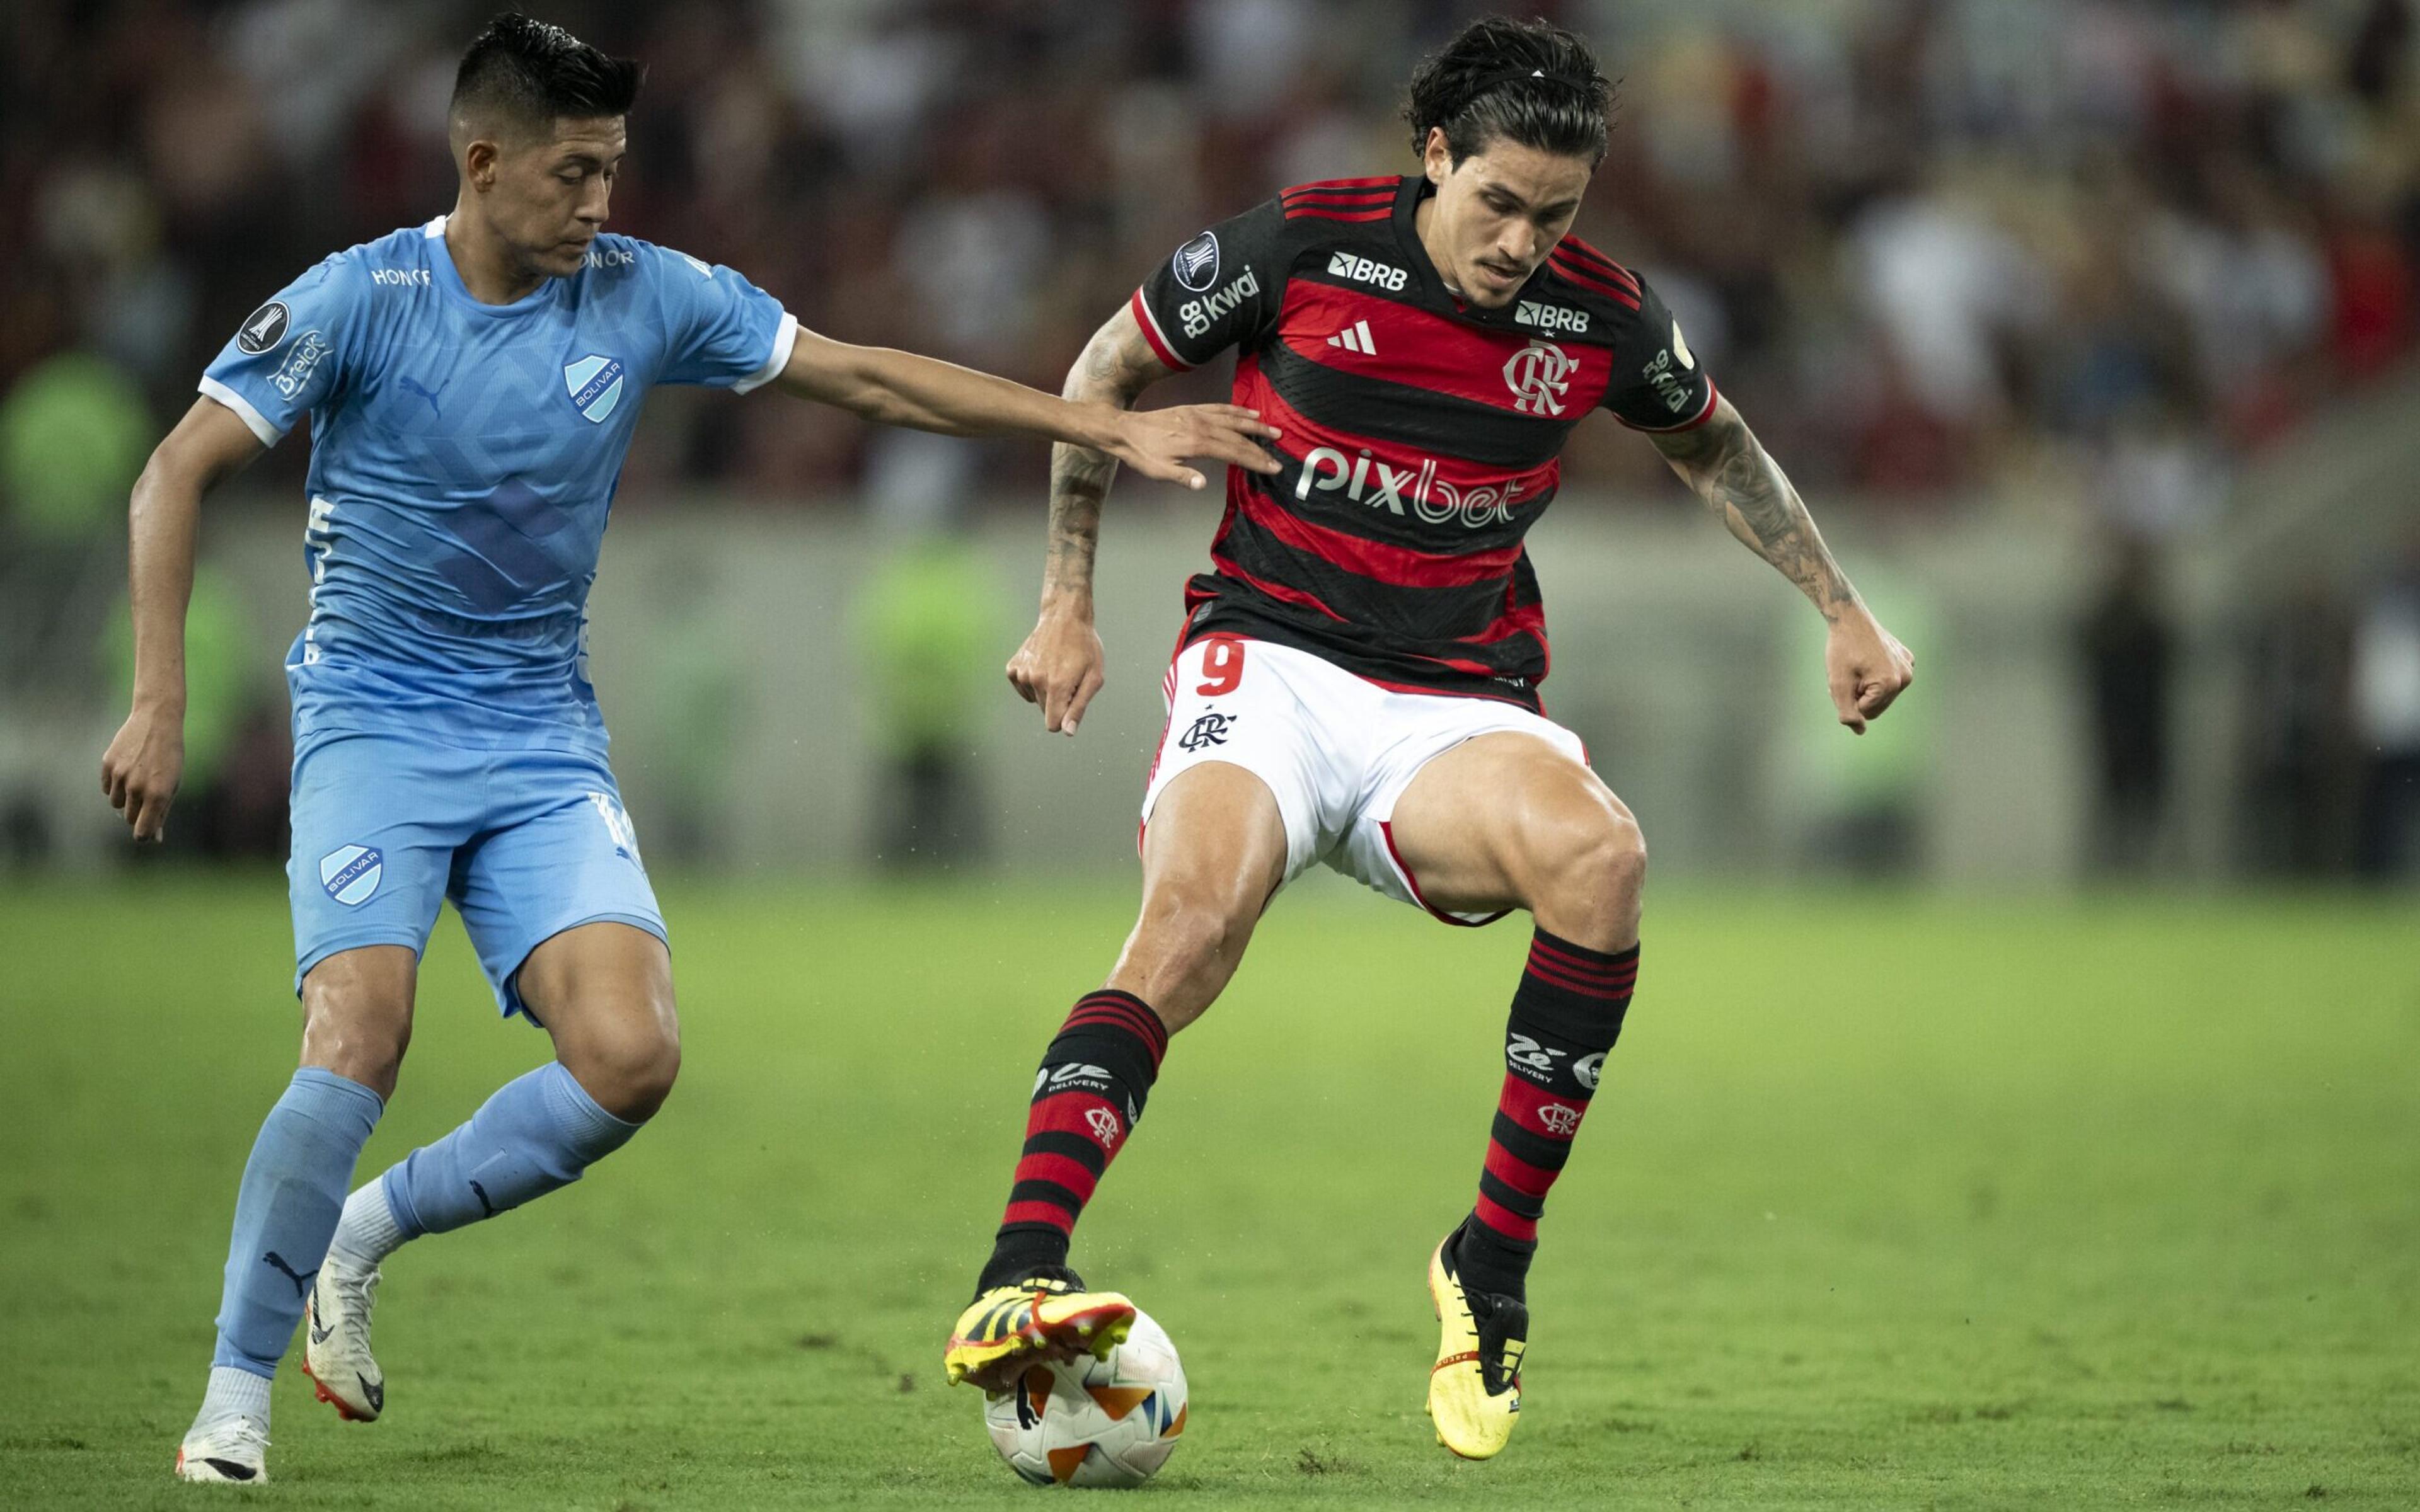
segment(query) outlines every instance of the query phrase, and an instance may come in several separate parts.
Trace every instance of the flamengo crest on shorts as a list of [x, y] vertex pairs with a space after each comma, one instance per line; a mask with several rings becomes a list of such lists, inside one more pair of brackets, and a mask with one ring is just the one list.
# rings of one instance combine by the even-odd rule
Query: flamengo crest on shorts
[[335, 902], [346, 906], [356, 906], [365, 902], [376, 892], [382, 876], [382, 855], [378, 849], [355, 844], [344, 846], [323, 856], [319, 864], [319, 873], [325, 889]]
[[603, 424], [615, 410], [624, 389], [624, 367], [619, 360], [593, 353], [565, 366], [564, 378], [573, 404], [591, 424]]

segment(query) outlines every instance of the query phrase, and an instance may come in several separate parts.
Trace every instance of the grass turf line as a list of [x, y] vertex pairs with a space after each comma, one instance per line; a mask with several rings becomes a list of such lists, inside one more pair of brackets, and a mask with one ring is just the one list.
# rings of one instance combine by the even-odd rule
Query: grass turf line
[[[1502, 1459], [1463, 1466], [1434, 1446], [1419, 1406], [1435, 1338], [1421, 1282], [1426, 1250], [1469, 1202], [1495, 1091], [1502, 1014], [1526, 943], [1517, 921], [1474, 936], [1342, 888], [1308, 889], [1274, 908], [1229, 999], [1177, 1043], [1143, 1126], [1087, 1217], [1076, 1257], [1096, 1283], [1128, 1289], [1172, 1331], [1194, 1384], [1187, 1440], [1148, 1496], [1248, 1504], [1785, 1507], [2408, 1506], [2420, 1503], [2420, 984], [2409, 907], [2331, 899], [1997, 904], [1766, 895], [1660, 897], [1651, 908], [1639, 1004], [1545, 1224], [1524, 1426]], [[279, 887], [153, 879], [125, 887], [0, 891], [0, 1501], [27, 1507], [269, 1504], [431, 1508], [1027, 1504], [982, 1435], [972, 1395], [939, 1387], [938, 1353], [1003, 1199], [1034, 1057], [1077, 993], [1099, 980], [1128, 919], [1128, 889], [987, 886], [903, 893], [668, 887], [688, 1061], [664, 1119], [577, 1187], [500, 1222], [411, 1245], [390, 1264], [378, 1325], [391, 1412], [372, 1428], [340, 1425], [291, 1367], [278, 1378], [271, 1487], [237, 1492], [173, 1486], [166, 1473], [206, 1368], [229, 1202], [256, 1122], [288, 1076], [296, 1036]], [[443, 920], [424, 972], [416, 1044], [363, 1175], [450, 1127], [545, 1045], [495, 1015], [456, 924]]]

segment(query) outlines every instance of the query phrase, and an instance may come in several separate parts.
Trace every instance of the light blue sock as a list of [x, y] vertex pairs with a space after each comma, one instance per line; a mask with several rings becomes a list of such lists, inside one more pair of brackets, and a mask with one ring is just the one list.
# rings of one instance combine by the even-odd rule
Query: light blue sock
[[432, 1145], [416, 1150], [383, 1175], [380, 1185], [403, 1239], [447, 1231], [500, 1213], [577, 1180], [588, 1165], [624, 1145], [640, 1126], [606, 1113], [559, 1062], [551, 1062], [502, 1087], [467, 1122]]
[[251, 1152], [240, 1185], [212, 1364], [270, 1378], [290, 1341], [339, 1215], [358, 1156], [382, 1113], [383, 1101], [368, 1088], [323, 1069], [300, 1069], [265, 1120]]

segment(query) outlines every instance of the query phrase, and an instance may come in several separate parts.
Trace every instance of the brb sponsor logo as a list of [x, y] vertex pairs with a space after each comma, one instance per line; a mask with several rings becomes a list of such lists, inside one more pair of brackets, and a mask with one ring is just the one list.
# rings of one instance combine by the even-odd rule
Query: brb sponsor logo
[[1564, 410], [1563, 401], [1572, 378], [1580, 364], [1579, 359], [1564, 351], [1560, 347], [1541, 338], [1532, 338], [1528, 346], [1512, 355], [1503, 368], [1504, 378], [1515, 398], [1515, 409], [1524, 413], [1559, 416]]
[[1344, 252], [1332, 254], [1327, 269], [1328, 274], [1398, 292], [1404, 287], [1408, 276], [1404, 270]]
[[1198, 300], [1189, 301], [1179, 307], [1178, 314], [1182, 328], [1187, 336], [1198, 338], [1209, 331], [1216, 320], [1238, 308], [1249, 298], [1257, 298], [1261, 290], [1254, 270], [1248, 267], [1226, 285]]
[[318, 867], [324, 888], [334, 902], [347, 907], [359, 906], [376, 892], [382, 877], [382, 855], [377, 848], [354, 844], [341, 847], [322, 857]]
[[1437, 460], [1424, 457], [1417, 469], [1397, 469], [1373, 457], [1366, 449], [1352, 458], [1333, 447], [1314, 448], [1304, 457], [1294, 494], [1297, 500], [1308, 500], [1311, 491], [1342, 491], [1347, 499], [1436, 525], [1458, 521], [1468, 530], [1511, 522], [1512, 503], [1525, 492], [1520, 480], [1463, 489], [1436, 478]]
[[1531, 301], [1518, 302], [1515, 318], [1516, 322], [1549, 331], [1561, 331], [1575, 334], [1585, 333], [1589, 328], [1590, 315], [1586, 311], [1565, 306]]
[[296, 397], [309, 381], [317, 366], [331, 349], [331, 343], [315, 329], [305, 332], [296, 340], [292, 349], [271, 382], [283, 396], [290, 400]]

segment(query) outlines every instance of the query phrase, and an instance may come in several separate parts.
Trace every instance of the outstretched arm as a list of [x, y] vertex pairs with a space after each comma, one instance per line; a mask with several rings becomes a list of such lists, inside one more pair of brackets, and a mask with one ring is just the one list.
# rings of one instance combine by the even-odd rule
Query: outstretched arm
[[208, 396], [194, 405], [155, 450], [132, 490], [130, 508], [130, 593], [135, 660], [132, 711], [101, 759], [101, 789], [129, 824], [136, 841], [156, 841], [163, 837], [165, 819], [181, 779], [185, 708], [184, 625], [194, 577], [200, 501], [209, 488], [244, 467], [265, 449], [241, 417]]
[[[1093, 579], [1101, 507], [1117, 469], [1117, 457], [1085, 445], [1062, 443], [1052, 449], [1047, 548], [1038, 624], [1005, 669], [1019, 695], [1042, 707], [1047, 730], [1073, 735], [1089, 703], [1104, 683], [1104, 653], [1094, 625]], [[1063, 392], [1068, 401], [1125, 411], [1145, 388], [1172, 372], [1154, 354], [1128, 304], [1125, 305], [1096, 332], [1069, 374]], [[1255, 445], [1254, 471], [1275, 471], [1278, 465]]]
[[1146, 476], [1200, 489], [1207, 479], [1184, 460], [1196, 457], [1275, 471], [1253, 438], [1273, 433], [1251, 411], [1228, 405], [1188, 406], [1136, 415], [1096, 399], [1055, 398], [1001, 378], [914, 354], [842, 343], [801, 330], [776, 384], [790, 393], [844, 408], [871, 421], [958, 436], [1032, 435], [1078, 446], [1133, 465]]
[[1717, 398], [1714, 413], [1702, 424], [1686, 431], [1656, 434], [1652, 438], [1676, 472], [1736, 536], [1798, 586], [1830, 625], [1825, 668], [1839, 722], [1861, 735], [1869, 720], [1880, 716], [1913, 681], [1913, 657], [1873, 617], [1834, 560], [1798, 493], [1727, 398]]

